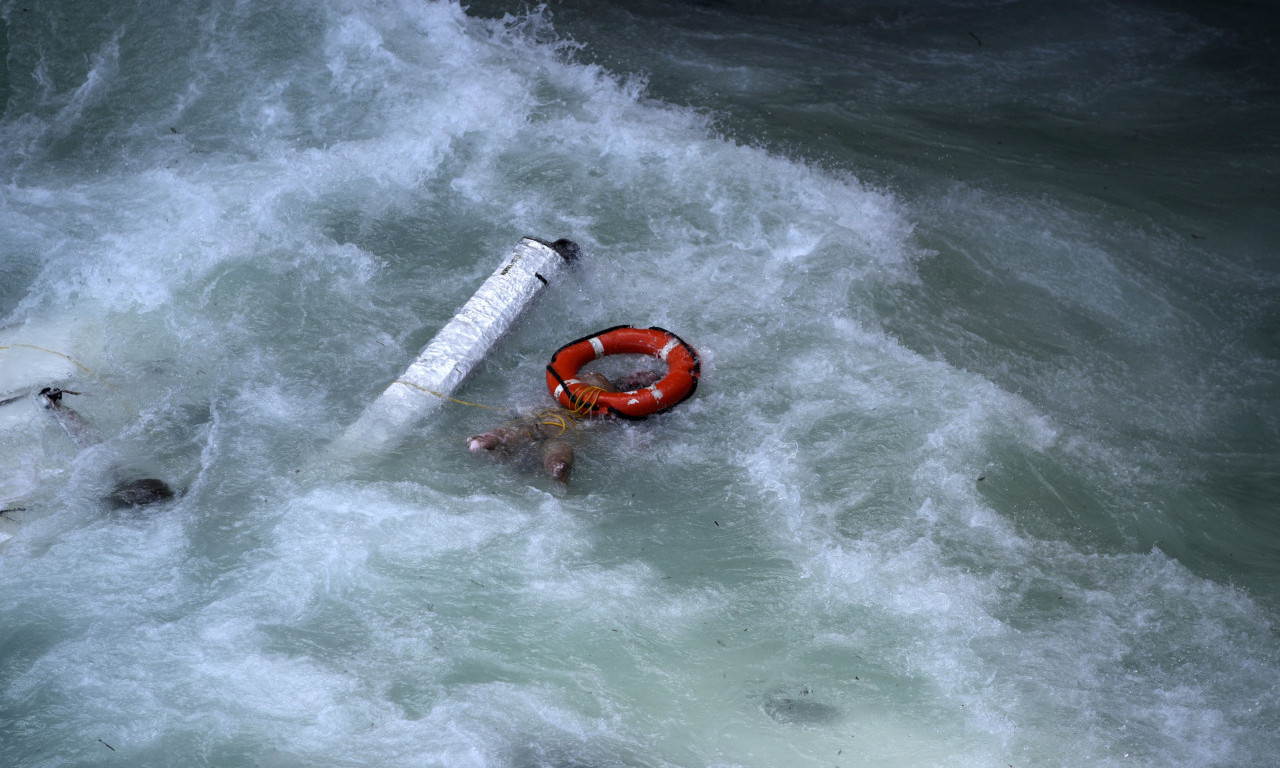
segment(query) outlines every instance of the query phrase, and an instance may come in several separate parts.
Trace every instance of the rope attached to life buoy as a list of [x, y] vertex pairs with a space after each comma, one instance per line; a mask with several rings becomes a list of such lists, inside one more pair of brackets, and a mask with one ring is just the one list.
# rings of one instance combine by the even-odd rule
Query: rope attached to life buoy
[[[552, 395], [562, 407], [576, 414], [642, 419], [654, 413], [671, 408], [690, 397], [696, 389], [701, 371], [698, 353], [674, 333], [655, 327], [644, 329], [624, 325], [611, 328], [569, 343], [555, 352], [546, 368], [546, 383]], [[649, 386], [626, 392], [612, 392], [584, 383], [576, 378], [581, 367], [596, 359], [613, 354], [642, 354], [655, 357], [667, 363], [668, 372], [661, 380]]]

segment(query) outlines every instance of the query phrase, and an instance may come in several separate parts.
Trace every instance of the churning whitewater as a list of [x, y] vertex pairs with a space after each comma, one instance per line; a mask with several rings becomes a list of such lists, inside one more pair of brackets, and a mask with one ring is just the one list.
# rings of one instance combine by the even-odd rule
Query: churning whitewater
[[[3, 0], [0, 4], [0, 539], [0, 763], [11, 766], [1003, 766], [1266, 766], [1280, 753], [1280, 643], [1276, 631], [1277, 287], [1275, 243], [1275, 95], [1264, 55], [1269, 12], [1232, 6], [1210, 12], [1155, 4], [722, 4], [569, 2], [533, 9], [506, 3], [189, 0], [92, 5]], [[611, 420], [583, 433], [570, 485], [468, 452], [466, 437], [553, 403], [545, 381], [551, 354], [573, 340], [621, 324], [668, 329], [698, 350], [700, 381], [687, 401], [641, 421]], [[581, 247], [453, 393], [389, 444], [336, 452], [348, 431], [527, 236]]]

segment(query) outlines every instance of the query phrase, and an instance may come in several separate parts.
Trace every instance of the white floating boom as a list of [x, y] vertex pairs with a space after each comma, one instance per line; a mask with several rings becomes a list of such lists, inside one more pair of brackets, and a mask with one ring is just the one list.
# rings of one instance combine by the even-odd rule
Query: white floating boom
[[579, 249], [575, 242], [564, 239], [551, 243], [526, 236], [515, 246], [504, 262], [421, 351], [414, 362], [371, 403], [333, 447], [348, 453], [369, 453], [390, 447], [421, 419], [449, 397], [537, 295], [559, 271], [577, 258]]

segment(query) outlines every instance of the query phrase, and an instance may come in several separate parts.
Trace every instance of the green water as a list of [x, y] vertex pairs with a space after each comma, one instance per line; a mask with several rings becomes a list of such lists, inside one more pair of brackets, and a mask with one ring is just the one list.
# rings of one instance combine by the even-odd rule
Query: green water
[[[1277, 750], [1276, 525], [1275, 143], [1265, 14], [1144, 4], [1046, 6], [556, 3], [537, 13], [491, 4], [298, 5], [265, 10], [213, 2], [138, 9], [6, 5], [0, 197], [0, 398], [57, 381], [106, 440], [82, 451], [27, 399], [0, 408], [1, 501], [22, 521], [0, 553], [0, 762], [10, 765], [422, 766], [1270, 765]], [[547, 401], [542, 366], [561, 343], [622, 322], [671, 328], [701, 351], [705, 375], [695, 398], [645, 423], [604, 425], [587, 435], [568, 491], [536, 474], [469, 455], [464, 438]], [[447, 406], [389, 453], [341, 467], [317, 459], [526, 234], [580, 242], [582, 269], [548, 290], [458, 394], [490, 408]], [[111, 511], [101, 498], [121, 468], [166, 478], [182, 495], [159, 509]]]

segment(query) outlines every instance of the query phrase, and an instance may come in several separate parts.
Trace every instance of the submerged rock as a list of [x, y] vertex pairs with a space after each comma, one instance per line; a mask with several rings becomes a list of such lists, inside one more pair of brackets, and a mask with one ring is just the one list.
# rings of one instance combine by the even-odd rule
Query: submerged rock
[[837, 721], [841, 716], [841, 710], [835, 706], [812, 699], [810, 689], [805, 687], [798, 691], [774, 690], [764, 697], [763, 708], [770, 717], [779, 723], [809, 725], [827, 724]]
[[121, 483], [115, 487], [108, 497], [117, 507], [133, 507], [142, 506], [170, 499], [175, 495], [172, 489], [164, 482], [158, 479], [150, 478], [142, 478]]

